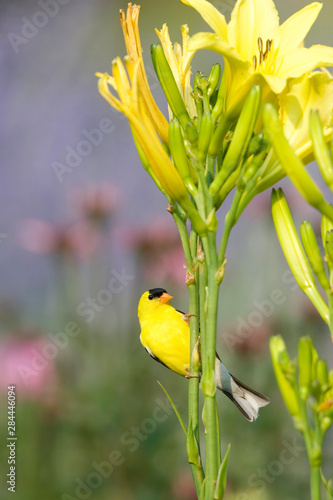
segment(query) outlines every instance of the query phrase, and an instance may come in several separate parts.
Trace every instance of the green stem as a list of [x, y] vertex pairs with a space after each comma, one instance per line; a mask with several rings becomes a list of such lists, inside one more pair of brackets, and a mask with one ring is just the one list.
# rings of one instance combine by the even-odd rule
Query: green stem
[[225, 222], [223, 234], [219, 251], [218, 258], [218, 267], [222, 266], [223, 262], [225, 258], [225, 253], [230, 233], [235, 221], [235, 217], [240, 200], [242, 196], [243, 191], [237, 188], [235, 193], [231, 207], [225, 218]]
[[[195, 437], [199, 446], [199, 380], [199, 370], [195, 371], [192, 365], [192, 354], [199, 335], [199, 304], [197, 276], [197, 272], [193, 257], [196, 253], [196, 249], [197, 235], [192, 227], [191, 238], [189, 238], [186, 225], [186, 221], [176, 210], [173, 214], [181, 239], [188, 272], [194, 276], [194, 280], [187, 283], [189, 294], [189, 311], [193, 316], [190, 317], [190, 374], [195, 376], [189, 379], [189, 387], [188, 410], [189, 422], [192, 422]], [[198, 499], [201, 491], [201, 485], [203, 478], [203, 472], [202, 468], [198, 468], [192, 463], [191, 468]]]
[[[306, 447], [310, 469], [311, 500], [321, 500], [321, 488], [320, 465], [314, 464], [313, 449], [313, 444], [312, 440], [307, 411], [306, 402], [299, 397], [298, 398], [299, 404], [301, 412], [301, 416], [303, 427], [302, 432], [304, 439]], [[298, 390], [296, 393], [298, 394]]]
[[[206, 316], [207, 322], [206, 341], [204, 346], [202, 359], [203, 367], [203, 372], [206, 377], [206, 381], [210, 387], [215, 387], [214, 375], [216, 346], [217, 310], [218, 303], [219, 285], [216, 281], [217, 264], [216, 243], [216, 236], [214, 232], [209, 232], [207, 237], [202, 239], [204, 248], [205, 256], [207, 260], [208, 276], [208, 291]], [[213, 498], [217, 476], [221, 460], [219, 453], [219, 435], [218, 420], [216, 414], [216, 402], [215, 391], [212, 393], [204, 391], [205, 408], [206, 416], [206, 481], [205, 496], [206, 500], [210, 500]]]
[[319, 466], [315, 467], [311, 467], [310, 479], [311, 483], [311, 500], [320, 500], [321, 498], [321, 492], [320, 494], [321, 488], [321, 483], [320, 468]]

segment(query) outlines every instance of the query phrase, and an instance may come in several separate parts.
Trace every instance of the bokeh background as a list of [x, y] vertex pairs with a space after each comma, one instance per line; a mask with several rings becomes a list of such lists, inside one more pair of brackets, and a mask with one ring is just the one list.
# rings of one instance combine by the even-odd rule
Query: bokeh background
[[[7, 488], [7, 385], [16, 384], [17, 400], [17, 500], [54, 499], [138, 500], [163, 499], [189, 500], [195, 498], [182, 431], [156, 380], [160, 380], [174, 398], [184, 419], [187, 411], [187, 382], [152, 361], [141, 347], [136, 309], [139, 297], [146, 289], [161, 285], [174, 295], [174, 305], [186, 311], [188, 307], [181, 247], [163, 197], [139, 163], [126, 120], [109, 107], [97, 92], [95, 71], [109, 71], [113, 57], [126, 54], [117, 11], [127, 3], [116, 0], [1, 1], [1, 109], [0, 256], [2, 262], [0, 288], [0, 379], [1, 469], [0, 498], [11, 498]], [[218, 350], [233, 374], [272, 398], [256, 423], [249, 425], [225, 397], [219, 398], [223, 447], [231, 446], [227, 499], [309, 499], [306, 454], [279, 395], [269, 359], [268, 340], [271, 334], [282, 333], [291, 352], [295, 354], [298, 336], [311, 334], [320, 353], [332, 367], [332, 351], [327, 332], [318, 316], [291, 279], [272, 226], [267, 192], [252, 202], [234, 231], [227, 254], [228, 265], [220, 299]], [[154, 30], [167, 21], [172, 39], [180, 41], [180, 25], [188, 22], [191, 33], [208, 29], [198, 14], [176, 0], [168, 2], [141, 0], [140, 30], [150, 85], [160, 106], [166, 113], [166, 105], [149, 60], [149, 46], [158, 40]], [[325, 1], [323, 11], [307, 39], [307, 46], [317, 43], [332, 45], [333, 2]], [[297, 221], [307, 218], [318, 228], [319, 215], [307, 208], [288, 182], [282, 182]], [[282, 20], [307, 4], [304, 0], [285, 1], [276, 2]], [[199, 69], [206, 73], [219, 56], [206, 52], [193, 60], [193, 72]], [[332, 469], [332, 433], [327, 437], [326, 454], [327, 476]], [[214, 3], [229, 18], [234, 0], [219, 0]], [[275, 289], [280, 290], [281, 304], [272, 304]], [[281, 459], [287, 452], [290, 459], [288, 465]], [[219, 216], [221, 221], [229, 203]], [[49, 4], [48, 11], [40, 5]]]

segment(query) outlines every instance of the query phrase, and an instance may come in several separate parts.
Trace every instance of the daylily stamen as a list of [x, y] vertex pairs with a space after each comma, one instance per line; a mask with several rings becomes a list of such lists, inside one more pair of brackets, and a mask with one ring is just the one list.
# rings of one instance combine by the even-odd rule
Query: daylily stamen
[[[253, 57], [253, 66], [255, 71], [261, 67], [261, 69], [265, 69], [265, 63], [268, 58], [269, 54], [272, 50], [273, 44], [273, 40], [271, 39], [267, 39], [265, 45], [265, 52], [264, 49], [264, 45], [262, 37], [258, 37], [257, 41], [259, 53], [258, 51], [258, 58], [256, 54]], [[258, 65], [258, 59], [259, 61], [259, 68]]]
[[259, 53], [263, 51], [263, 41], [261, 37], [258, 38], [258, 43]]

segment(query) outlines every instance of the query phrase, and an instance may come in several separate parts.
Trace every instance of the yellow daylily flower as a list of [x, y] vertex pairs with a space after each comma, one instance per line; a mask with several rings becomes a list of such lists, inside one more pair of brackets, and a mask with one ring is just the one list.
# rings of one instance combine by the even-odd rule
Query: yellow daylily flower
[[224, 80], [224, 112], [233, 118], [237, 118], [245, 97], [253, 84], [260, 84], [263, 88], [263, 97], [271, 93], [280, 94], [286, 87], [288, 78], [297, 78], [318, 68], [333, 65], [333, 47], [317, 45], [304, 49], [303, 41], [322, 8], [322, 4], [315, 2], [297, 12], [281, 25], [275, 5], [272, 0], [238, 0], [231, 14], [231, 19], [228, 25], [222, 14], [206, 0], [180, 0], [185, 4], [191, 6], [199, 12], [204, 19], [214, 31], [214, 33], [199, 33], [191, 37], [188, 46], [190, 51], [196, 51], [200, 49], [211, 49], [221, 54], [225, 59]]
[[[98, 73], [99, 80], [98, 84], [100, 93], [109, 103], [112, 106], [125, 115], [128, 119], [135, 137], [138, 142], [154, 173], [160, 182], [163, 188], [166, 192], [173, 200], [178, 201], [183, 197], [188, 195], [184, 184], [176, 169], [169, 158], [160, 141], [144, 105], [144, 98], [140, 92], [139, 81], [140, 61], [138, 60], [134, 66], [127, 61], [127, 67], [129, 70], [129, 80], [124, 66], [120, 58], [113, 60], [113, 76]], [[110, 90], [110, 86], [118, 93], [119, 99], [114, 96]]]
[[[310, 135], [310, 118], [312, 110], [316, 110], [319, 114], [323, 129], [324, 138], [328, 141], [332, 135], [333, 129], [332, 125], [333, 101], [333, 76], [327, 71], [317, 71], [295, 79], [289, 80], [285, 91], [278, 96], [276, 103], [279, 108], [279, 116], [283, 129], [284, 135], [297, 156], [306, 165], [314, 160], [313, 147]], [[281, 180], [287, 173], [280, 163], [278, 158], [271, 150], [266, 160], [258, 173], [256, 180], [250, 184], [244, 193], [237, 214], [237, 218], [250, 201], [259, 193], [269, 188]]]
[[317, 110], [320, 117], [323, 129], [324, 136], [328, 141], [332, 133], [333, 89], [333, 76], [327, 71], [318, 71], [290, 82], [287, 91], [279, 96], [280, 112], [280, 119], [283, 125], [284, 133], [289, 143], [297, 154], [306, 164], [313, 160], [313, 148], [310, 133], [310, 116], [312, 110]]
[[[147, 111], [139, 83], [139, 74], [142, 62], [138, 59], [134, 65], [129, 58], [125, 58], [126, 69], [119, 57], [112, 62], [113, 76], [107, 74], [97, 73], [95, 76], [99, 77], [98, 86], [100, 92], [110, 105], [122, 113], [128, 118], [132, 132], [140, 157], [157, 184], [171, 199], [180, 204], [193, 224], [199, 234], [204, 234], [207, 228], [190, 199], [183, 180], [172, 162], [163, 146]], [[110, 87], [117, 92], [118, 98], [111, 92]]]
[[164, 143], [168, 144], [168, 122], [156, 104], [151, 92], [142, 58], [142, 51], [138, 23], [140, 10], [140, 6], [129, 3], [128, 6], [126, 16], [124, 11], [120, 9], [120, 19], [125, 41], [127, 52], [133, 64], [138, 61], [138, 82], [140, 87], [140, 91], [146, 107], [147, 112], [156, 130]]
[[191, 68], [190, 64], [195, 52], [188, 50], [189, 33], [189, 29], [187, 25], [181, 26], [182, 36], [182, 47], [177, 42], [173, 45], [170, 39], [168, 27], [165, 23], [161, 30], [155, 30], [160, 40], [164, 53], [172, 72], [177, 84], [182, 97], [185, 103], [187, 110], [191, 117], [197, 115], [194, 100], [191, 96], [192, 89], [190, 81], [191, 75]]

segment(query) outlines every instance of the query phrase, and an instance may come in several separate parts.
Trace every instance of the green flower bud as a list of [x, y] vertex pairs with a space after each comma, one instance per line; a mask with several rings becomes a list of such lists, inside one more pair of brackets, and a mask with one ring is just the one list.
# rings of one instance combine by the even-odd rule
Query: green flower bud
[[[257, 119], [261, 102], [261, 87], [257, 86], [253, 86], [246, 100], [234, 132], [233, 138], [220, 170], [218, 174], [210, 186], [209, 190], [211, 195], [215, 196], [221, 188], [224, 182], [243, 159], [249, 144]], [[215, 131], [209, 149], [209, 155], [215, 157], [219, 152], [221, 146], [220, 142], [216, 140]]]
[[324, 263], [321, 256], [320, 251], [314, 231], [309, 221], [302, 221], [300, 228], [302, 243], [311, 266], [319, 281], [324, 290], [328, 290], [330, 286], [329, 281], [327, 277], [325, 268]]
[[325, 361], [321, 359], [318, 359], [316, 365], [316, 377], [318, 380], [322, 388], [326, 388], [328, 385], [328, 374], [327, 365]]
[[311, 389], [311, 393], [314, 398], [318, 401], [319, 401], [322, 393], [321, 386], [319, 380], [315, 380], [312, 382]]
[[199, 130], [199, 134], [197, 146], [197, 153], [199, 164], [203, 164], [206, 159], [209, 146], [211, 139], [213, 127], [212, 118], [210, 112], [205, 112], [201, 119]]
[[197, 133], [189, 115], [171, 69], [165, 56], [161, 45], [157, 44], [151, 46], [151, 54], [154, 68], [169, 105], [174, 115], [178, 118], [187, 137], [191, 143], [195, 142], [197, 139]]
[[326, 433], [329, 429], [331, 426], [333, 421], [331, 417], [326, 416], [322, 418], [320, 422], [320, 427], [323, 433]]
[[293, 274], [298, 284], [302, 290], [309, 298], [315, 306], [326, 323], [329, 323], [329, 312], [326, 304], [318, 291], [316, 282], [297, 234], [287, 201], [281, 189], [275, 190], [273, 189], [271, 198], [272, 208], [272, 216], [278, 238], [286, 259]]
[[208, 85], [207, 94], [208, 96], [212, 96], [212, 95], [217, 88], [220, 80], [221, 74], [221, 68], [219, 64], [214, 64], [211, 69], [208, 79]]
[[[285, 370], [281, 367], [283, 366], [286, 367], [286, 363], [289, 359], [285, 344], [281, 336], [279, 335], [270, 338], [270, 349], [274, 371], [279, 387], [282, 396], [289, 412], [293, 417], [300, 417], [300, 410], [299, 406], [296, 392], [294, 386], [285, 374]], [[285, 361], [281, 364], [280, 360], [282, 354]]]
[[310, 391], [312, 379], [312, 342], [310, 337], [303, 337], [299, 340], [298, 351], [298, 357], [299, 377], [300, 395], [301, 399], [305, 401], [308, 398]]
[[192, 180], [190, 166], [187, 157], [183, 138], [179, 121], [175, 117], [175, 119], [170, 120], [169, 129], [169, 145], [171, 154], [175, 165], [179, 173], [182, 178], [187, 189], [192, 195], [196, 194], [197, 190]]
[[310, 119], [310, 134], [312, 141], [313, 145], [314, 153], [316, 159], [323, 178], [332, 191], [333, 189], [333, 165], [332, 161], [323, 132], [321, 120], [319, 114], [317, 110], [311, 110]]
[[309, 174], [303, 163], [294, 151], [286, 138], [284, 134], [282, 125], [277, 112], [272, 104], [266, 104], [263, 111], [263, 121], [266, 132], [272, 144], [275, 153], [286, 173], [297, 189], [306, 201], [317, 209], [322, 213], [333, 219], [333, 207], [328, 204], [319, 188]]

